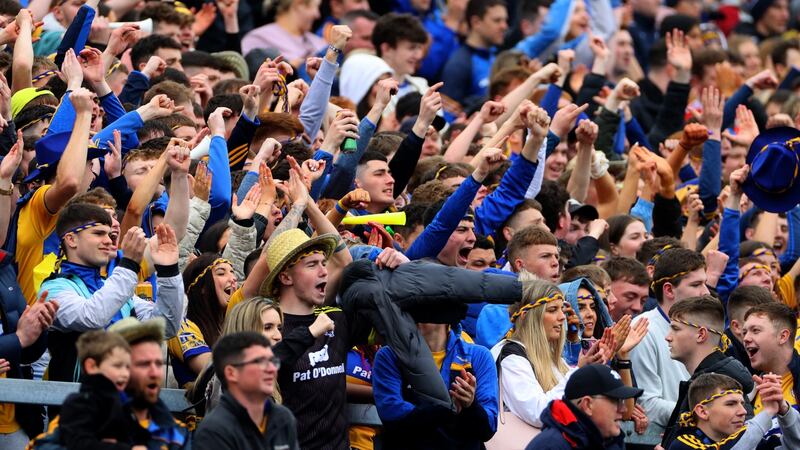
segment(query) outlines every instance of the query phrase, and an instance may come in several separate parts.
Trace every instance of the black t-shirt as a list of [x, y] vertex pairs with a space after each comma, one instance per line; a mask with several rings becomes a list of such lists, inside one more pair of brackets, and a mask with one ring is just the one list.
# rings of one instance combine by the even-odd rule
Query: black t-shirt
[[346, 373], [345, 368], [347, 353], [351, 347], [346, 316], [337, 308], [320, 308], [310, 315], [298, 315], [284, 314], [283, 333], [288, 334], [294, 328], [303, 326], [308, 327], [314, 322], [318, 313], [324, 312], [335, 322], [334, 330], [319, 337], [309, 349], [293, 365], [281, 366], [278, 378], [283, 404], [290, 409], [297, 419], [298, 436], [301, 448], [318, 449], [349, 449], [348, 426], [345, 409], [346, 401]]

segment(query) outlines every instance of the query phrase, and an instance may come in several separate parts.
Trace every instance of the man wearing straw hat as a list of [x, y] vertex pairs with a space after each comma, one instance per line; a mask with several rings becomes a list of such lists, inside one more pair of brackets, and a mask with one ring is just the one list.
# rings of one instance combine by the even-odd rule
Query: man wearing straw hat
[[285, 404], [297, 416], [298, 432], [302, 447], [317, 447], [326, 444], [333, 448], [348, 448], [347, 426], [344, 408], [346, 402], [345, 389], [345, 363], [347, 353], [352, 346], [348, 319], [339, 308], [323, 307], [329, 280], [328, 262], [334, 253], [348, 253], [345, 246], [339, 243], [338, 234], [324, 234], [310, 239], [302, 230], [295, 228], [281, 233], [270, 242], [267, 253], [270, 272], [260, 289], [260, 295], [276, 298], [279, 302], [284, 316], [283, 333], [290, 333], [294, 328], [310, 326], [318, 314], [325, 313], [334, 321], [334, 329], [317, 338], [314, 343], [295, 363], [281, 367], [278, 377]]
[[[290, 180], [285, 190], [292, 203], [292, 207], [272, 235], [264, 253], [269, 272], [259, 290], [259, 295], [273, 298], [279, 302], [283, 315], [283, 334], [290, 334], [293, 329], [307, 327], [313, 323], [318, 315], [325, 312], [334, 323], [334, 328], [315, 339], [313, 344], [293, 363], [282, 366], [277, 376], [285, 404], [297, 418], [298, 435], [301, 447], [345, 449], [349, 448], [345, 409], [346, 399], [345, 363], [347, 354], [354, 342], [366, 342], [366, 333], [356, 332], [351, 326], [355, 324], [338, 308], [325, 306], [328, 284], [337, 280], [339, 272], [353, 260], [333, 227], [310, 197], [296, 167], [290, 171]], [[310, 239], [303, 230], [296, 228], [304, 211], [319, 235]]]

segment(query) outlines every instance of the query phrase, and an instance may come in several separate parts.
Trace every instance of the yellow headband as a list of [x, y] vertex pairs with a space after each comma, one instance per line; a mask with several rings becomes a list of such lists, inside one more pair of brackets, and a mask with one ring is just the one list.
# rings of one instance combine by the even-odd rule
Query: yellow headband
[[666, 251], [675, 247], [671, 244], [667, 244], [656, 252], [649, 260], [647, 265], [649, 265], [654, 266], [663, 254]]
[[435, 180], [439, 180], [439, 178], [442, 172], [448, 168], [450, 167], [448, 166], [450, 165], [446, 164], [445, 165], [438, 169], [435, 174], [434, 179]]
[[660, 278], [661, 279], [654, 280], [651, 284], [651, 288], [655, 290], [655, 286], [661, 283], [667, 282], [683, 276], [691, 272], [693, 272], [688, 270], [686, 271], [678, 272], [678, 273]]
[[685, 325], [699, 329], [704, 328], [710, 332], [719, 336], [720, 336], [720, 342], [716, 349], [723, 353], [725, 353], [730, 345], [731, 342], [727, 335], [720, 331], [710, 327], [693, 323], [679, 319], [675, 318], [671, 318], [671, 321], [677, 322]]
[[67, 234], [72, 233], [77, 233], [85, 230], [91, 228], [101, 225], [105, 225], [103, 223], [95, 221], [80, 225], [68, 230], [61, 235], [61, 239], [63, 239]]
[[310, 250], [310, 251], [297, 255], [294, 259], [294, 260], [287, 264], [284, 270], [288, 269], [292, 267], [297, 264], [300, 260], [306, 257], [316, 254], [323, 254], [325, 253], [321, 250]]
[[555, 293], [545, 297], [540, 298], [533, 302], [522, 306], [520, 309], [511, 315], [510, 320], [512, 323], [512, 328], [506, 333], [506, 339], [510, 338], [514, 331], [515, 330], [517, 321], [526, 314], [528, 310], [532, 309], [545, 304], [558, 300], [564, 301], [564, 297], [562, 293], [556, 291]]
[[767, 273], [771, 275], [771, 269], [769, 266], [762, 264], [755, 264], [743, 272], [739, 277], [739, 281], [741, 281], [748, 275], [752, 272], [758, 270], [762, 269], [766, 271]]
[[[712, 402], [717, 399], [725, 396], [731, 394], [736, 394], [743, 395], [742, 391], [738, 389], [730, 389], [732, 390], [727, 390], [714, 394], [699, 402], [696, 406], [703, 406]], [[696, 422], [693, 411], [681, 413], [679, 420], [679, 425], [683, 427], [692, 427], [696, 426]]]
[[776, 255], [773, 250], [770, 249], [765, 247], [761, 247], [752, 252], [751, 256], [756, 257], [764, 255], [770, 255], [777, 258]]
[[217, 258], [209, 265], [202, 270], [195, 278], [190, 284], [186, 290], [187, 293], [200, 281], [207, 272], [215, 267], [220, 264], [225, 263], [229, 264], [232, 266], [234, 265], [228, 260], [224, 258]]

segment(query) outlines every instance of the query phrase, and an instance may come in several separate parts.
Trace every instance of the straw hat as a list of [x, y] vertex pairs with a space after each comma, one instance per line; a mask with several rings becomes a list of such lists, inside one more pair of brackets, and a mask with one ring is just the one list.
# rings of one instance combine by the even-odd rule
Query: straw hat
[[108, 331], [120, 334], [124, 339], [130, 343], [134, 343], [146, 339], [152, 339], [160, 342], [164, 340], [166, 322], [163, 317], [157, 317], [141, 322], [134, 317], [127, 317], [116, 322], [108, 328]]
[[338, 235], [331, 233], [318, 236], [310, 239], [302, 230], [296, 228], [285, 231], [273, 239], [267, 250], [267, 257], [270, 273], [262, 284], [259, 290], [259, 295], [272, 298], [274, 286], [278, 276], [296, 257], [312, 248], [316, 247], [322, 250], [326, 260], [332, 255], [340, 239]]

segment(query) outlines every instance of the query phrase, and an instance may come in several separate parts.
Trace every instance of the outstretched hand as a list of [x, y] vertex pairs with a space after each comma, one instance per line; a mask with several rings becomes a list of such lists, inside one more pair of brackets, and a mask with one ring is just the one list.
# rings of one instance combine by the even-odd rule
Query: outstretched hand
[[150, 239], [150, 253], [152, 260], [155, 265], [168, 266], [173, 265], [178, 263], [179, 250], [177, 238], [174, 230], [169, 224], [161, 223], [156, 227], [155, 232], [157, 239]]

